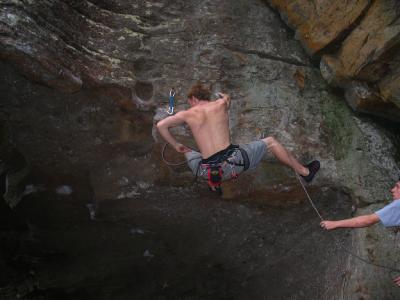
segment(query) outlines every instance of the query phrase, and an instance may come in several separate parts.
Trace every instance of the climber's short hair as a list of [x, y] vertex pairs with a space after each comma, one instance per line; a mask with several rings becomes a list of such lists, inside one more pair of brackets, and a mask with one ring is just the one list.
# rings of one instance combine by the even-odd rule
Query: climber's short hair
[[210, 101], [211, 93], [211, 91], [209, 87], [207, 87], [201, 83], [199, 82], [198, 82], [190, 88], [187, 96], [189, 99], [193, 97], [193, 96], [200, 100], [205, 100]]

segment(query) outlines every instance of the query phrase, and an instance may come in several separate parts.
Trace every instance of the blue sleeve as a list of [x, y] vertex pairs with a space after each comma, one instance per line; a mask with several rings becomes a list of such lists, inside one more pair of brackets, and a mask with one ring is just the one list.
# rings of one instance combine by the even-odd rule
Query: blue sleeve
[[380, 220], [385, 227], [400, 226], [400, 200], [396, 200], [379, 210], [375, 212], [378, 216]]

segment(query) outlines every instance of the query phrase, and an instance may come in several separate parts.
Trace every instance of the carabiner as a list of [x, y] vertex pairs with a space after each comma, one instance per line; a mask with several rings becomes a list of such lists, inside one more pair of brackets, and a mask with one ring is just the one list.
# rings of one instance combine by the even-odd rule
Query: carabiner
[[169, 93], [169, 109], [167, 111], [168, 114], [171, 115], [173, 114], [174, 110], [174, 103], [175, 99], [174, 98], [175, 96], [175, 92], [174, 88], [172, 88]]

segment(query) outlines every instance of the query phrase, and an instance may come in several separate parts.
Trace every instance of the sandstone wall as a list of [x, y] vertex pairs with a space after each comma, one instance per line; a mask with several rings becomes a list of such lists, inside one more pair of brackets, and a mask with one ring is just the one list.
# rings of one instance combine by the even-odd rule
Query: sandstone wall
[[310, 55], [314, 55], [320, 59], [320, 66], [321, 74], [330, 85], [339, 87], [345, 90], [345, 99], [354, 110], [375, 115], [398, 122], [400, 114], [399, 74], [400, 36], [400, 5], [398, 1], [394, 0], [371, 1], [367, 0], [361, 1], [288, 1], [270, 0], [269, 3], [278, 10], [286, 23], [296, 31], [296, 36]]

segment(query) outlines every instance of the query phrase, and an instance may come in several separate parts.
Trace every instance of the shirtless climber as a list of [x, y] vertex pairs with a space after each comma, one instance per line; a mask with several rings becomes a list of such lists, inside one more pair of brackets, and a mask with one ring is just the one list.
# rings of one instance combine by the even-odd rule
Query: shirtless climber
[[[188, 95], [188, 102], [191, 108], [187, 110], [181, 111], [158, 122], [157, 127], [162, 137], [179, 152], [185, 154], [189, 166], [195, 176], [200, 176], [208, 179], [208, 183], [211, 190], [221, 193], [221, 182], [234, 178], [247, 169], [254, 169], [260, 162], [267, 150], [271, 154], [283, 164], [291, 168], [300, 175], [307, 182], [311, 182], [314, 176], [319, 169], [320, 165], [317, 159], [305, 166], [299, 163], [275, 138], [271, 137], [238, 146], [231, 144], [229, 126], [230, 95], [219, 93], [219, 99], [210, 102], [211, 91], [199, 82], [190, 88]], [[200, 152], [195, 151], [178, 142], [168, 129], [185, 123], [189, 125]]]

